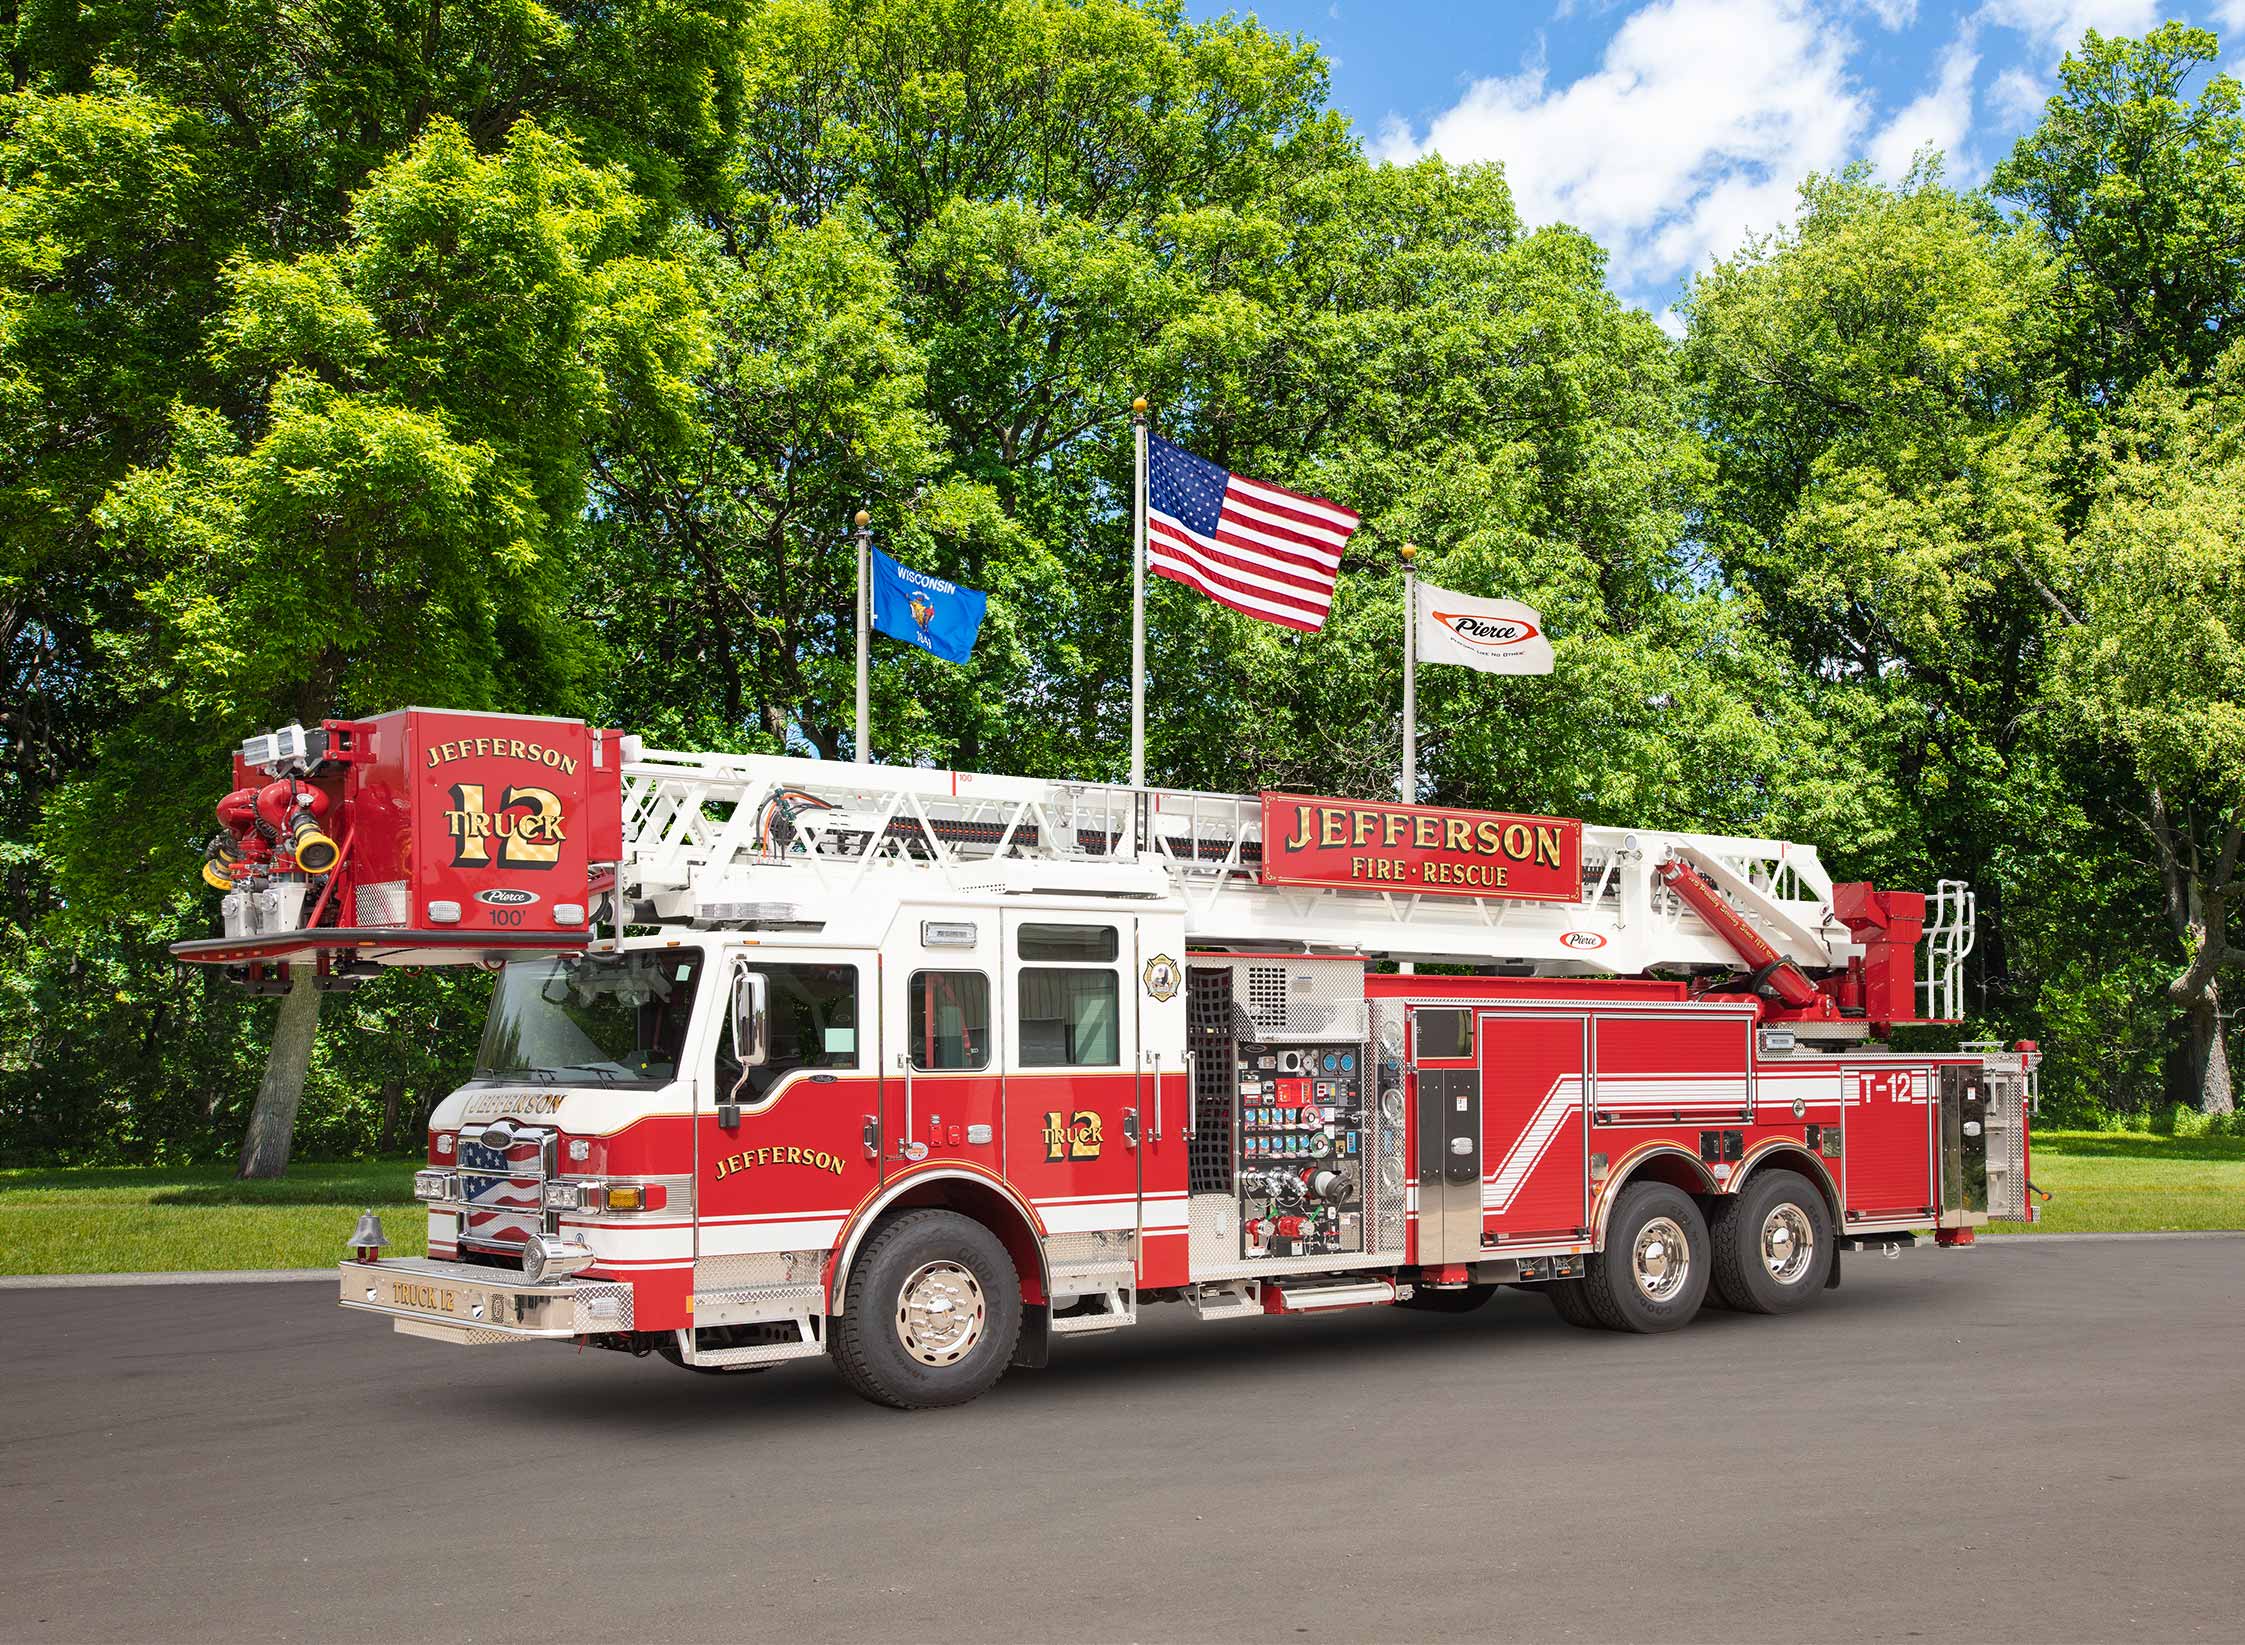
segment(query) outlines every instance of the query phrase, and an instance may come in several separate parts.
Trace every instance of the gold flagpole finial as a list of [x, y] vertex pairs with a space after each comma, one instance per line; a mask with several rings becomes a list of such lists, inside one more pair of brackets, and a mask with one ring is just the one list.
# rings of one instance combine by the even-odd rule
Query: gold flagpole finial
[[870, 516], [868, 512], [862, 509], [854, 515], [854, 526], [862, 531], [869, 523]]
[[1408, 569], [1419, 550], [1416, 545], [1406, 541], [1399, 547], [1399, 554]]
[[1148, 409], [1148, 402], [1143, 396], [1134, 398], [1131, 408], [1135, 416], [1143, 417]]

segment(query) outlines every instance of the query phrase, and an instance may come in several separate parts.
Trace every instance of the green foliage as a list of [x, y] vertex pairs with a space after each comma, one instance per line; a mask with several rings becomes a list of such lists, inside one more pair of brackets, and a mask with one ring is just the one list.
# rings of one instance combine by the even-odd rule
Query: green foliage
[[[1423, 797], [1816, 841], [1835, 873], [1898, 886], [1969, 877], [1983, 898], [1968, 1031], [2045, 1042], [2050, 1111], [2091, 1119], [2198, 1092], [2230, 920], [2215, 871], [2240, 790], [2238, 392], [2239, 96], [2201, 32], [2085, 43], [1988, 198], [1957, 194], [1930, 159], [1897, 188], [1853, 170], [1810, 183], [1794, 226], [1715, 265], [1693, 290], [1681, 347], [1611, 293], [1601, 248], [1565, 225], [1524, 229], [1499, 167], [1373, 166], [1331, 110], [1316, 49], [1240, 16], [1191, 22], [1177, 0], [635, 0], [597, 7], [477, 0], [408, 12], [307, 0], [121, 1], [25, 12], [21, 91], [0, 100], [0, 651], [0, 1150], [21, 1157], [221, 1159], [239, 1133], [273, 1008], [173, 973], [160, 950], [210, 917], [189, 876], [229, 745], [268, 722], [429, 702], [586, 714], [671, 745], [851, 754], [853, 513], [902, 561], [992, 593], [981, 645], [964, 669], [875, 640], [877, 757], [1113, 779], [1127, 758], [1130, 400], [1146, 395], [1157, 431], [1226, 466], [1341, 499], [1363, 514], [1324, 633], [1297, 637], [1152, 583], [1151, 775], [1194, 788], [1394, 792], [1404, 541], [1436, 584], [1535, 603], [1556, 640], [1549, 681], [1430, 668], [1419, 678]], [[328, 1003], [299, 1134], [309, 1150], [362, 1153], [411, 1129], [470, 1056], [478, 978], [389, 977]]]
[[1991, 180], [1998, 195], [2017, 200], [2054, 249], [2057, 269], [2055, 358], [2067, 374], [2074, 413], [2085, 423], [2154, 371], [2171, 370], [2193, 379], [2205, 371], [2245, 317], [2240, 247], [2245, 244], [2245, 121], [2236, 79], [2213, 72], [2193, 105], [2184, 95], [2189, 81], [2221, 55], [2213, 33], [2170, 22], [2140, 41], [2102, 38], [2092, 31], [2060, 67], [2060, 86], [2037, 129], [2021, 139]]

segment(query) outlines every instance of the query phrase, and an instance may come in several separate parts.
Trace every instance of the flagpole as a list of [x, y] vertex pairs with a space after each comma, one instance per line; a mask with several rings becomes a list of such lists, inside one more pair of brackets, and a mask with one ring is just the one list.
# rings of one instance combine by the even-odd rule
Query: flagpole
[[855, 762], [860, 765], [870, 764], [869, 731], [870, 532], [868, 511], [861, 509], [854, 515], [857, 571], [856, 599], [855, 754]]
[[1407, 541], [1399, 548], [1404, 568], [1403, 752], [1402, 802], [1415, 805], [1418, 800], [1418, 774], [1416, 724], [1416, 611], [1414, 561], [1418, 549]]
[[[1414, 563], [1417, 548], [1406, 541], [1399, 549], [1404, 568], [1403, 782], [1401, 798], [1405, 805], [1417, 805], [1416, 693], [1415, 689], [1417, 624]], [[1415, 962], [1406, 959], [1398, 963], [1400, 974], [1415, 974]]]
[[1134, 437], [1133, 603], [1130, 784], [1135, 790], [1145, 787], [1145, 718], [1146, 646], [1145, 592], [1148, 468], [1147, 402], [1142, 396], [1132, 402]]

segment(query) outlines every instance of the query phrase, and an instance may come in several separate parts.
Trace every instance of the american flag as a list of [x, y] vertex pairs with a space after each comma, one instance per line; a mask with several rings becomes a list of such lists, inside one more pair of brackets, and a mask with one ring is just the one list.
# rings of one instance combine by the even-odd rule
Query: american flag
[[1147, 547], [1149, 569], [1254, 618], [1309, 632], [1321, 630], [1331, 604], [1341, 552], [1360, 521], [1358, 515], [1331, 502], [1233, 474], [1159, 437], [1150, 437], [1148, 462]]

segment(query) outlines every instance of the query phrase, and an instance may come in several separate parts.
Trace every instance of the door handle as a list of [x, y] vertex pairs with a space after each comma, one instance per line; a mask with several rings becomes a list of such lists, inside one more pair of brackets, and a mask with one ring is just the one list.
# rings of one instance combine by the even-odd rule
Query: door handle
[[908, 1159], [914, 1157], [906, 1152], [914, 1142], [914, 1124], [912, 1066], [909, 1054], [899, 1052], [895, 1063], [902, 1072], [904, 1087], [904, 1104], [903, 1123], [900, 1129], [900, 1149], [898, 1159]]
[[866, 1114], [863, 1121], [862, 1138], [865, 1155], [869, 1161], [878, 1161], [880, 1154], [880, 1130], [878, 1116], [871, 1114]]
[[1134, 1108], [1127, 1108], [1123, 1111], [1121, 1126], [1127, 1145], [1133, 1148], [1138, 1146], [1140, 1135], [1138, 1110]]

